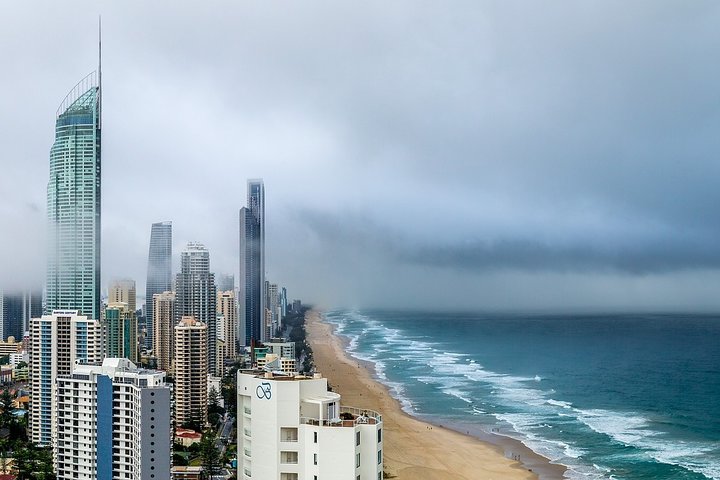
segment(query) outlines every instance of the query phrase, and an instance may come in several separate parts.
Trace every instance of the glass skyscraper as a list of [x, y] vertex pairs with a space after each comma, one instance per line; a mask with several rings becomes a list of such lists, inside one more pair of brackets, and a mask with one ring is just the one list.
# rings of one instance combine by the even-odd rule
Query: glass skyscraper
[[93, 72], [78, 83], [63, 100], [56, 114], [55, 140], [50, 152], [50, 173], [47, 191], [47, 200], [49, 247], [48, 256], [46, 313], [51, 314], [55, 309], [77, 310], [91, 319], [100, 319], [100, 259], [101, 231], [101, 87], [98, 72]]
[[[214, 274], [210, 272], [210, 259], [208, 251], [203, 244], [191, 242], [181, 254], [181, 271], [176, 276], [176, 283], [175, 324], [179, 323], [183, 316], [191, 316], [207, 326], [207, 341], [208, 369], [210, 374], [216, 374], [217, 343], [216, 317], [217, 295]], [[222, 371], [217, 374], [222, 376]]]
[[240, 209], [239, 230], [240, 270], [239, 281], [240, 303], [240, 323], [243, 329], [243, 335], [239, 337], [248, 346], [254, 341], [266, 341], [265, 314], [265, 296], [264, 292], [265, 278], [265, 232], [264, 185], [261, 179], [248, 180], [248, 195], [247, 206]]
[[146, 329], [145, 346], [148, 350], [153, 348], [154, 326], [153, 295], [173, 290], [172, 281], [172, 222], [152, 223], [148, 260], [145, 305], [145, 317]]

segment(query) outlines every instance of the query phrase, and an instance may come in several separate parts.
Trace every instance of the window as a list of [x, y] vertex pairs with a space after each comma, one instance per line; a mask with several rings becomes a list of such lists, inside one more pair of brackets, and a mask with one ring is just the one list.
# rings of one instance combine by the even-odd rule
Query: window
[[377, 439], [378, 443], [382, 442], [382, 429], [378, 429], [377, 434]]
[[356, 468], [359, 468], [360, 466], [360, 453], [357, 453], [356, 456]]
[[289, 427], [281, 427], [281, 442], [298, 442], [298, 429]]
[[282, 451], [281, 454], [281, 463], [284, 464], [297, 464], [298, 462], [298, 452], [290, 451]]
[[318, 436], [317, 432], [313, 432], [313, 441], [314, 443], [318, 443]]
[[358, 432], [360, 431], [356, 432], [356, 445], [359, 446], [360, 444], [360, 432]]
[[318, 455], [319, 454], [315, 453], [313, 459], [314, 466], [315, 465], [319, 464], [318, 463]]
[[382, 462], [382, 450], [379, 450], [377, 453], [378, 464], [381, 464]]

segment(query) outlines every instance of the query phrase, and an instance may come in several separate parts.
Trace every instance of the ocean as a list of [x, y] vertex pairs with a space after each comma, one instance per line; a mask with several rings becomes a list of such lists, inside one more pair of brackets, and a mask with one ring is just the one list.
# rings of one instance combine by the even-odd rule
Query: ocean
[[586, 314], [580, 315], [460, 313], [336, 310], [324, 313], [327, 321], [337, 327], [336, 332], [349, 340], [348, 354], [373, 365], [377, 379], [386, 384], [407, 413], [437, 424], [452, 425], [461, 430], [495, 432], [512, 437], [554, 462], [567, 466], [566, 479], [654, 479], [693, 480], [720, 479], [720, 317], [707, 315], [653, 314]]

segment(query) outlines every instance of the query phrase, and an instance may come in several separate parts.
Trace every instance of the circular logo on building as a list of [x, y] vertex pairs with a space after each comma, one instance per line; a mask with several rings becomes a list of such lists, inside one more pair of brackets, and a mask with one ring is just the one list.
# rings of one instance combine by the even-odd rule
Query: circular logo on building
[[270, 382], [263, 382], [257, 386], [256, 390], [256, 394], [259, 399], [265, 399], [270, 400], [272, 395], [271, 386]]

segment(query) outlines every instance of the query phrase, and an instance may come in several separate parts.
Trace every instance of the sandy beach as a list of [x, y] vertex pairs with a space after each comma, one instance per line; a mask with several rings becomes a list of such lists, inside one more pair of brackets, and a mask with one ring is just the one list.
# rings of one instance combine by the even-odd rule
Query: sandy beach
[[323, 322], [321, 312], [309, 311], [306, 316], [306, 327], [317, 370], [328, 378], [333, 390], [341, 394], [343, 405], [375, 410], [382, 414], [384, 425], [384, 455], [385, 471], [399, 480], [443, 480], [538, 479], [537, 471], [541, 471], [542, 478], [562, 478], [563, 468], [549, 463], [517, 442], [510, 440], [523, 459], [523, 463], [511, 459], [506, 446], [490, 444], [470, 435], [465, 435], [449, 429], [423, 422], [406, 414], [384, 386], [372, 378], [370, 372], [361, 364], [346, 355], [340, 338], [334, 334], [331, 326]]

